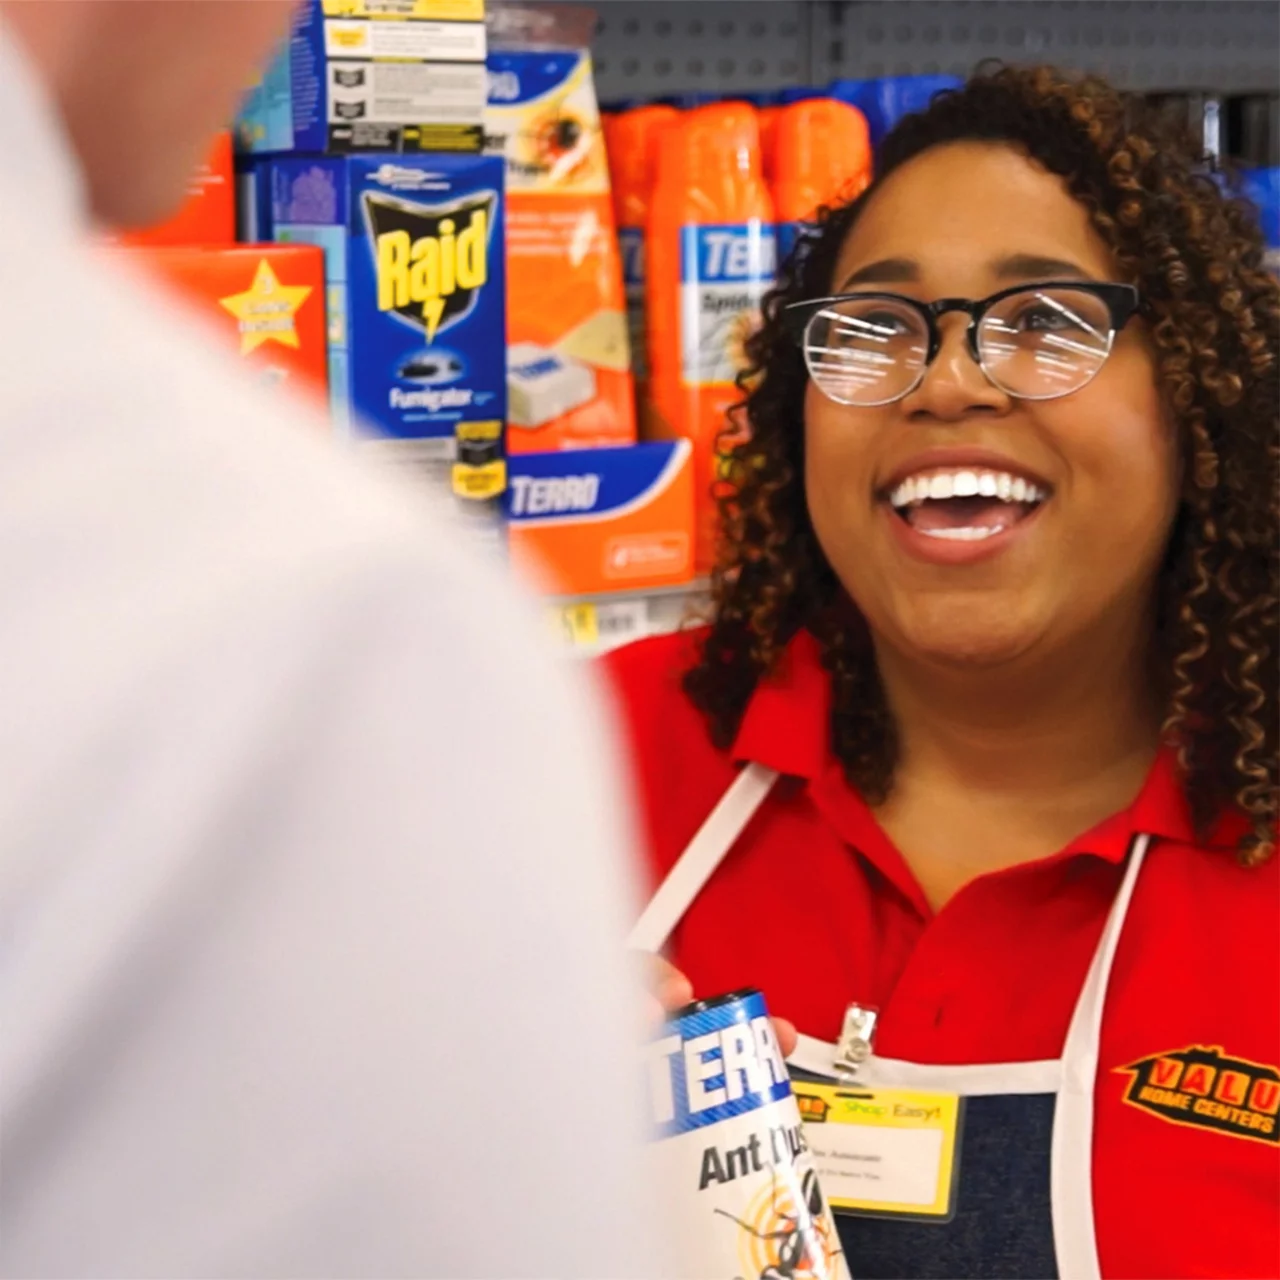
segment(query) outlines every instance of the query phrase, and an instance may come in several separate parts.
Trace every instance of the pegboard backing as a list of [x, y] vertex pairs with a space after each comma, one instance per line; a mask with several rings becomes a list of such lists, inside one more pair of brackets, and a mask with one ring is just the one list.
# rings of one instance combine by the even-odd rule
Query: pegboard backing
[[601, 98], [615, 100], [695, 91], [732, 92], [891, 74], [965, 73], [984, 58], [1054, 62], [1066, 67], [1101, 72], [1124, 89], [1211, 90], [1222, 93], [1275, 92], [1280, 88], [1280, 4], [1275, 0], [809, 0], [595, 0], [601, 25], [595, 46]]
[[735, 92], [809, 83], [814, 62], [813, 33], [817, 0], [605, 0], [594, 5], [600, 18], [594, 51], [601, 99], [661, 96], [692, 91]]
[[813, 74], [819, 84], [837, 76], [857, 78], [902, 74], [967, 73], [984, 58], [997, 57], [1011, 62], [1042, 61], [1103, 74], [1120, 88], [1138, 90], [1207, 90], [1230, 93], [1276, 90], [1280, 85], [1280, 4], [1272, 0], [1096, 0], [1090, 4], [1065, 1], [1019, 3], [1008, 0], [913, 0], [909, 3], [875, 2], [813, 5]]

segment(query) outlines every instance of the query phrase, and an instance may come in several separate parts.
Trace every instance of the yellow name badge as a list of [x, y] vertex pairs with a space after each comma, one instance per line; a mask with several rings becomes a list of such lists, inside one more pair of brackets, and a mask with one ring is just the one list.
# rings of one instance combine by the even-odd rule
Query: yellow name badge
[[823, 1085], [796, 1080], [792, 1086], [805, 1127], [805, 1134], [826, 1200], [835, 1211], [867, 1215], [947, 1220], [954, 1216], [962, 1103], [958, 1095]]

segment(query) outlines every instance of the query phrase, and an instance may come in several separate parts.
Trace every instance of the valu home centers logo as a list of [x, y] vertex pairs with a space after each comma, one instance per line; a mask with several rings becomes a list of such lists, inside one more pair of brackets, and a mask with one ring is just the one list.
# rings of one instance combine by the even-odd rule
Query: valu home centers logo
[[1130, 1077], [1123, 1101], [1172, 1123], [1208, 1129], [1232, 1136], [1275, 1144], [1280, 1143], [1277, 1115], [1280, 1110], [1280, 1072], [1277, 1068], [1226, 1056], [1221, 1047], [1196, 1046], [1151, 1056], [1115, 1070]]

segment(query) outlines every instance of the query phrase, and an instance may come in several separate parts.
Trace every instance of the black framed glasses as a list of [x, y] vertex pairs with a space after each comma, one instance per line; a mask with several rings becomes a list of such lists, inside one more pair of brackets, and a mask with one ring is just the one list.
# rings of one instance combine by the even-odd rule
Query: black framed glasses
[[1088, 385], [1105, 363], [1120, 332], [1140, 307], [1140, 294], [1132, 284], [1051, 281], [1010, 287], [981, 300], [946, 298], [927, 303], [891, 292], [855, 292], [788, 305], [783, 314], [787, 330], [802, 349], [811, 378], [824, 395], [837, 403], [867, 407], [889, 404], [908, 395], [919, 386], [942, 346], [938, 318], [953, 311], [968, 314], [967, 346], [972, 357], [992, 385], [1016, 399], [1046, 400], [1068, 395]]

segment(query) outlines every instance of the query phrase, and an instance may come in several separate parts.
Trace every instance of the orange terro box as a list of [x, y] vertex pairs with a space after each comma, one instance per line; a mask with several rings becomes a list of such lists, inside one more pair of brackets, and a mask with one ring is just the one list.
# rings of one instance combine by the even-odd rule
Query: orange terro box
[[623, 447], [513, 455], [509, 459], [506, 509], [511, 562], [554, 595], [571, 596], [628, 593], [686, 584], [693, 578], [693, 525], [694, 519], [692, 447], [688, 439]]
[[117, 243], [134, 246], [230, 245], [234, 243], [236, 230], [235, 187], [232, 135], [229, 131], [219, 134], [207, 159], [191, 178], [185, 203], [172, 218], [161, 224], [115, 237]]
[[230, 247], [136, 248], [121, 250], [175, 288], [227, 337], [227, 344], [262, 372], [270, 383], [294, 382], [324, 396], [327, 392], [327, 346], [323, 249], [313, 246], [239, 245]]
[[485, 132], [504, 153], [506, 176], [507, 357], [508, 383], [507, 451], [511, 455], [635, 444], [637, 429], [621, 255], [616, 235], [607, 161], [589, 54], [585, 52], [498, 51], [489, 57], [491, 92]]

